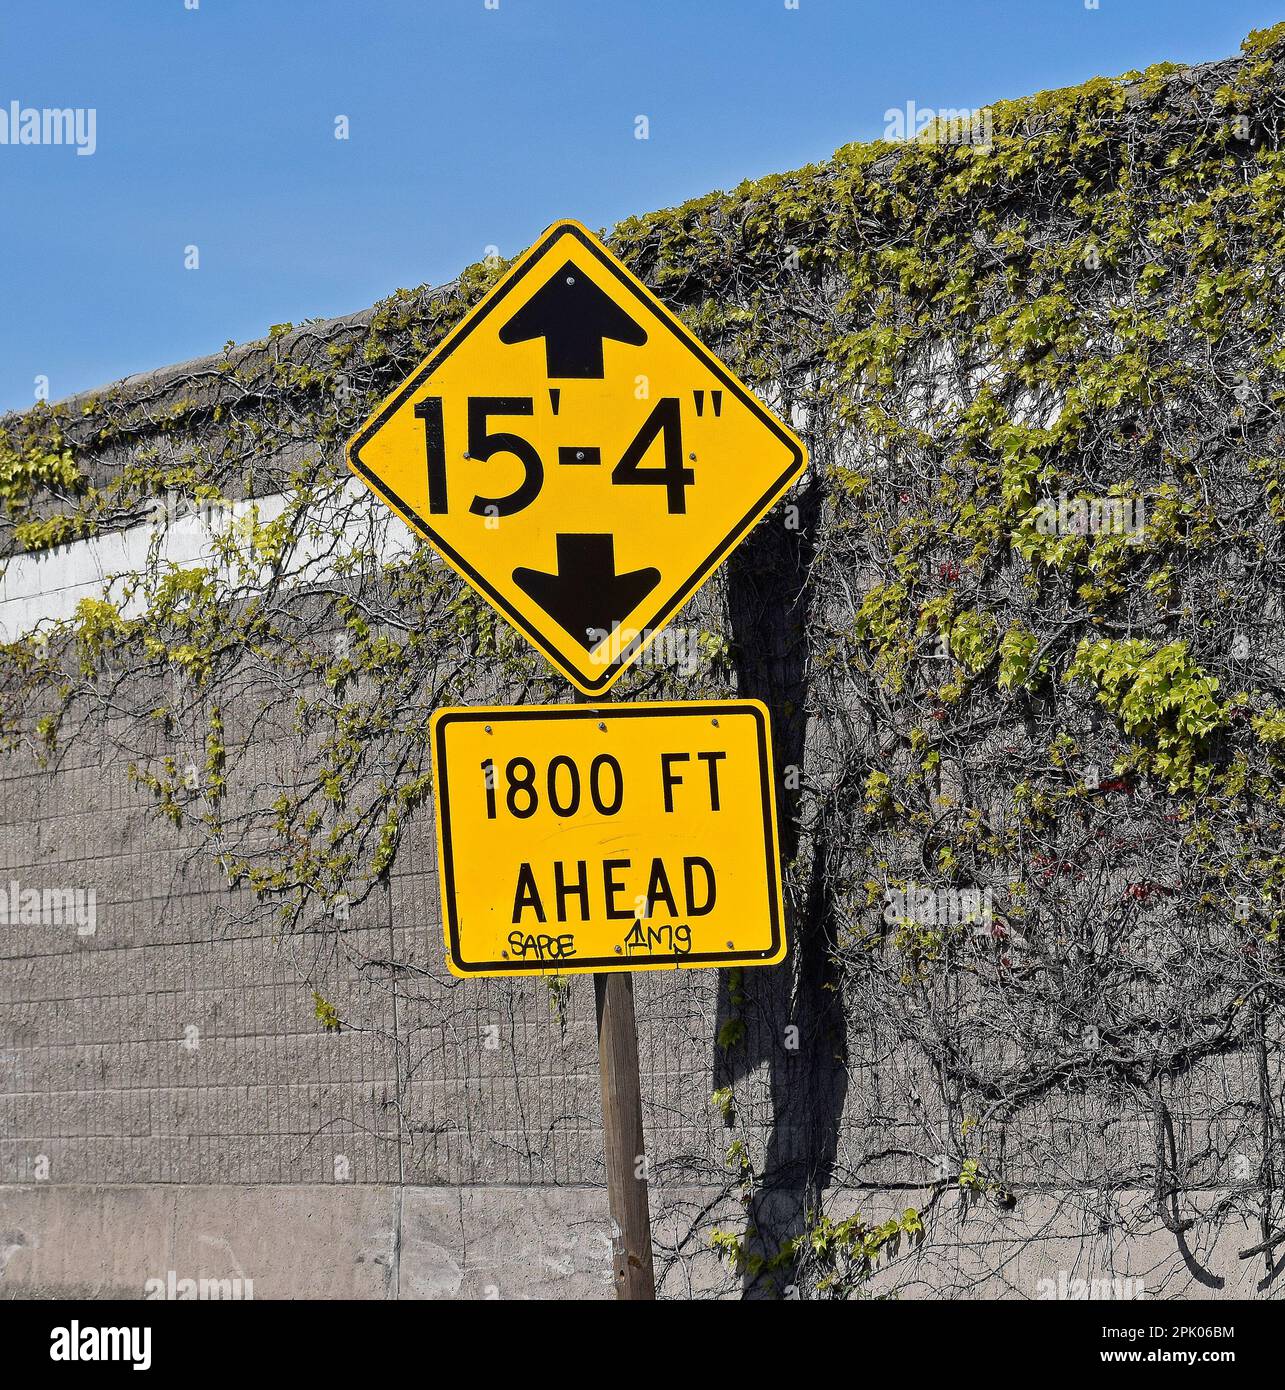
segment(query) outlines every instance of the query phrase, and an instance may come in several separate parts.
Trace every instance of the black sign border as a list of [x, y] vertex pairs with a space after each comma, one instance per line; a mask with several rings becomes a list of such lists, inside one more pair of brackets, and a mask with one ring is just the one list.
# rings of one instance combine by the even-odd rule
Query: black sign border
[[584, 705], [443, 709], [434, 717], [433, 766], [440, 858], [437, 866], [447, 946], [454, 969], [463, 977], [487, 974], [561, 975], [603, 969], [629, 969], [621, 962], [632, 958], [617, 955], [577, 959], [564, 963], [571, 969], [559, 969], [557, 962], [539, 961], [528, 964], [507, 959], [467, 964], [462, 957], [456, 908], [445, 734], [450, 724], [514, 722], [518, 720], [598, 720], [653, 717], [665, 715], [753, 716], [760, 762], [762, 810], [772, 944], [757, 951], [648, 955], [637, 970], [672, 967], [756, 965], [766, 963], [779, 951], [783, 941], [782, 888], [776, 831], [773, 773], [767, 711], [755, 701], [706, 702], [700, 701], [594, 707]]
[[638, 645], [627, 659], [615, 658], [596, 680], [568, 661], [435, 530], [362, 462], [359, 452], [388, 419], [506, 298], [558, 240], [571, 234], [655, 317], [659, 318], [739, 400], [743, 402], [791, 452], [791, 463], [710, 553], [709, 557], [642, 629], [655, 633], [687, 601], [752, 527], [756, 519], [801, 472], [806, 459], [802, 447], [665, 306], [654, 304], [578, 225], [563, 222], [555, 224], [524, 260], [517, 273], [508, 277], [415, 372], [349, 442], [349, 464], [375, 492], [415, 526], [563, 675], [588, 694], [601, 694], [646, 648]]

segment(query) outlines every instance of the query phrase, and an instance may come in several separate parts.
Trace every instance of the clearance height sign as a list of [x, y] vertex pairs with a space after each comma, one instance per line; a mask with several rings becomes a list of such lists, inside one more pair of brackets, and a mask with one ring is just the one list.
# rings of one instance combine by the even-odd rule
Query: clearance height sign
[[442, 709], [432, 719], [439, 861], [448, 965], [457, 976], [626, 971], [693, 966], [775, 963], [785, 954], [769, 724], [766, 707], [753, 700], [714, 702]]
[[348, 444], [349, 467], [585, 694], [601, 697], [804, 469], [805, 450], [793, 433], [582, 225], [566, 220], [555, 225], [381, 405]]

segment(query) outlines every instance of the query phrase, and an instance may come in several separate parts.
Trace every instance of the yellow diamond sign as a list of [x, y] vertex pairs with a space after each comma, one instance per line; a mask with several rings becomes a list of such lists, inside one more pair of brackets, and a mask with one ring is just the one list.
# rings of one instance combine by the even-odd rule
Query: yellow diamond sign
[[804, 470], [803, 444], [603, 244], [576, 221], [557, 222], [357, 432], [348, 445], [349, 466], [586, 695], [605, 692]]

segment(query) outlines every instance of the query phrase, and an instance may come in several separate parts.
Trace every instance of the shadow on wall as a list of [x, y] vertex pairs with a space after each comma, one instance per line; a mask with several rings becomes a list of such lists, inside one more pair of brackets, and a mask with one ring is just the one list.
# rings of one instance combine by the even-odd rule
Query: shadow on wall
[[799, 823], [806, 792], [802, 777], [808, 728], [808, 622], [816, 590], [805, 581], [814, 553], [822, 490], [813, 477], [791, 498], [798, 511], [796, 527], [788, 527], [780, 509], [766, 519], [728, 562], [728, 595], [739, 695], [763, 700], [772, 712], [782, 864], [795, 867], [785, 887], [789, 955], [780, 966], [721, 973], [718, 1004], [718, 1036], [730, 1021], [735, 1040], [717, 1048], [713, 1063], [716, 1086], [733, 1088], [766, 1064], [770, 1106], [762, 1171], [747, 1213], [741, 1248], [747, 1265], [742, 1288], [746, 1297], [777, 1297], [794, 1278], [791, 1262], [778, 1259], [787, 1242], [806, 1231], [830, 1183], [847, 1089], [844, 1025], [830, 947], [832, 908], [827, 881], [828, 850], [825, 844], [800, 842]]

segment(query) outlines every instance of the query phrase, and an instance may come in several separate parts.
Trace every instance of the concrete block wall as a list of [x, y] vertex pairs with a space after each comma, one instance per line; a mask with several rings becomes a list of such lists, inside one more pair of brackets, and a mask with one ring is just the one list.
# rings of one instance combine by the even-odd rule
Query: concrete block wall
[[[40, 769], [25, 748], [0, 760], [0, 887], [94, 891], [93, 932], [69, 924], [9, 922], [0, 933], [0, 1295], [146, 1296], [149, 1279], [252, 1280], [255, 1297], [603, 1297], [610, 1288], [591, 983], [578, 976], [564, 996], [540, 980], [457, 982], [443, 966], [431, 805], [410, 818], [391, 877], [323, 932], [282, 934], [221, 876], [190, 830], [171, 827], [130, 779], [123, 744], [148, 747], [148, 731], [118, 728], [115, 744], [92, 725], [65, 730], [54, 765]], [[1146, 1276], [1148, 1292], [1166, 1296], [1258, 1295], [1261, 1263], [1237, 1255], [1257, 1241], [1239, 1217], [1187, 1247], [1138, 1199], [1129, 1238], [1103, 1244], [1093, 1212], [1102, 1176], [1144, 1165], [1153, 1137], [1146, 1125], [1112, 1123], [1109, 1097], [1053, 1096], [1015, 1129], [1010, 1177], [1033, 1186], [1011, 1213], [968, 1204], [925, 1189], [947, 1116], [932, 1109], [931, 1061], [909, 1054], [870, 1017], [854, 1017], [844, 1084], [827, 1117], [797, 1113], [808, 1061], [780, 1050], [789, 1003], [758, 987], [744, 1059], [737, 1063], [737, 1127], [756, 1166], [790, 1161], [798, 1127], [817, 1122], [834, 1129], [834, 1210], [857, 1203], [872, 1219], [920, 1203], [934, 1213], [927, 1240], [886, 1260], [877, 1285], [916, 1295], [1041, 1297], [1047, 1280]], [[661, 1293], [674, 1296], [737, 1296], [745, 1283], [709, 1246], [714, 1230], [748, 1233], [765, 1210], [742, 1205], [725, 1122], [709, 1098], [730, 1076], [716, 1039], [728, 985], [718, 971], [639, 976], [638, 1011]], [[1235, 1144], [1214, 1122], [1247, 1060], [1229, 1056], [1189, 1078], [1192, 1120], [1210, 1138], [1206, 1206], [1226, 1195]], [[247, 750], [268, 774], [303, 754], [262, 734]], [[314, 990], [339, 1009], [343, 1028], [327, 1033], [316, 1017]], [[802, 1219], [788, 1191], [775, 1200], [787, 1229]]]

